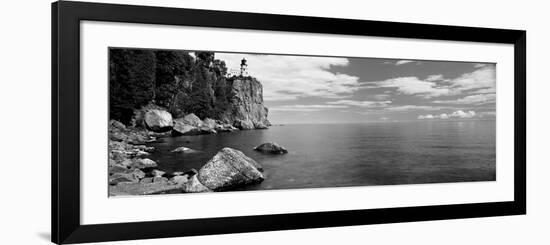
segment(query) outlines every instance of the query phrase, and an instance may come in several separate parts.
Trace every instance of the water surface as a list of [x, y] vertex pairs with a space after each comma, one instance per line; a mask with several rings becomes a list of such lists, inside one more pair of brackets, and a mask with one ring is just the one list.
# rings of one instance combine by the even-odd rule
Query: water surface
[[[170, 137], [152, 144], [157, 150], [149, 157], [159, 163], [159, 168], [167, 172], [187, 170], [191, 168], [199, 169], [224, 146], [240, 150], [263, 165], [266, 181], [243, 189], [248, 190], [356, 186], [481, 181], [495, 181], [495, 121], [420, 121], [418, 122], [404, 122], [352, 124], [325, 124], [273, 126], [266, 130], [253, 130], [211, 135]], [[290, 153], [282, 155], [268, 155], [252, 150], [255, 146], [266, 142], [276, 142], [288, 149]], [[197, 153], [170, 153], [180, 145], [200, 151]]]

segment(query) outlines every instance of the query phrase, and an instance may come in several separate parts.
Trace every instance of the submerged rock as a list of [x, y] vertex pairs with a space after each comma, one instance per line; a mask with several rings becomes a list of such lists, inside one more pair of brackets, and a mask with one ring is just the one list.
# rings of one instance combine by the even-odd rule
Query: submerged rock
[[171, 152], [176, 153], [194, 153], [199, 152], [190, 148], [185, 147], [181, 146], [183, 147], [179, 147], [171, 151]]
[[172, 117], [170, 113], [166, 111], [158, 109], [150, 109], [145, 112], [144, 119], [146, 125], [148, 129], [155, 131], [160, 131], [158, 132], [166, 131], [171, 129], [173, 124], [172, 119]]
[[270, 143], [265, 143], [258, 146], [254, 148], [254, 150], [266, 153], [277, 154], [284, 154], [289, 152], [283, 147], [274, 142], [268, 142]]
[[197, 177], [200, 182], [209, 189], [216, 191], [230, 189], [263, 181], [264, 177], [258, 168], [259, 164], [255, 161], [245, 155], [240, 151], [229, 148], [223, 148], [199, 170]]

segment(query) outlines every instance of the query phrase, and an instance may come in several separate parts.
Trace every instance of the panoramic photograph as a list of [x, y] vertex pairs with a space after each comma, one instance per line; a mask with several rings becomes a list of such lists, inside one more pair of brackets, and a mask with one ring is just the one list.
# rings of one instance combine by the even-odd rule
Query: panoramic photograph
[[492, 63], [358, 57], [331, 57], [282, 54], [238, 53], [210, 51], [122, 48], [111, 47], [109, 51], [108, 196], [125, 196], [240, 191], [349, 187], [496, 181], [496, 64]]

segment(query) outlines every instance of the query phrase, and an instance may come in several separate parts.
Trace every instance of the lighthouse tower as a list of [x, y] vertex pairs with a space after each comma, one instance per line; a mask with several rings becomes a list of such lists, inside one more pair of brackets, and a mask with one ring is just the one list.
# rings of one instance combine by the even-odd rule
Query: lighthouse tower
[[248, 72], [248, 68], [246, 63], [246, 59], [244, 57], [241, 61], [240, 76], [245, 77], [249, 76]]

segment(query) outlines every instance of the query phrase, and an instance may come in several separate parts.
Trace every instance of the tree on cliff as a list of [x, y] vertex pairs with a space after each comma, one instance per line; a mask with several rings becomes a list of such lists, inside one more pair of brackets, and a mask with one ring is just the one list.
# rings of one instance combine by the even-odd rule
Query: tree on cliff
[[110, 78], [109, 89], [109, 96], [110, 118], [119, 120], [125, 123], [129, 122], [133, 114], [133, 109], [142, 107], [151, 101], [154, 95], [155, 69], [155, 53], [150, 50], [126, 49], [110, 49], [110, 53], [109, 74]]
[[189, 77], [193, 64], [193, 59], [186, 51], [156, 51], [155, 54], [156, 58], [155, 89], [155, 103], [161, 106], [171, 109], [174, 105], [177, 94], [182, 88], [180, 83]]

